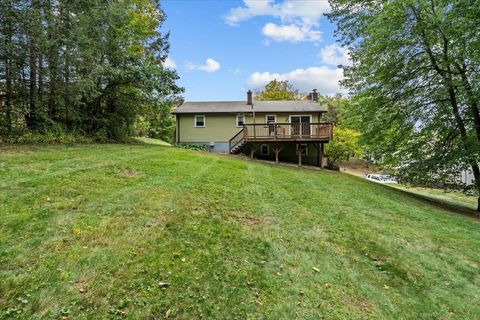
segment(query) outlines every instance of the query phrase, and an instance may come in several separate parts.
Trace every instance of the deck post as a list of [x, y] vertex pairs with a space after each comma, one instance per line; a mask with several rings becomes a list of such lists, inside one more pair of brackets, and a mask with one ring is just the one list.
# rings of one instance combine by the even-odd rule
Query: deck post
[[281, 147], [277, 144], [275, 144], [275, 146], [273, 150], [275, 154], [275, 163], [278, 164], [279, 162], [279, 154], [284, 147]]
[[256, 151], [256, 145], [253, 143], [252, 143], [250, 151], [250, 157], [252, 161], [254, 158], [254, 154]]
[[300, 151], [298, 153], [298, 166], [301, 167], [302, 165], [302, 155]]
[[319, 167], [322, 168], [323, 166], [323, 161], [324, 147], [324, 143], [320, 143], [319, 161]]

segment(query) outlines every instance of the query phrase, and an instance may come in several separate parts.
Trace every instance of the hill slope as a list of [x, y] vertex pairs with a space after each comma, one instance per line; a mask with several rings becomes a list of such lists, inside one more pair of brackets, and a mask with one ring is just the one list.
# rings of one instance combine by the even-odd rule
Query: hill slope
[[480, 307], [476, 301], [480, 295], [480, 221], [449, 213], [418, 200], [402, 192], [343, 174], [279, 167], [168, 147], [148, 145], [95, 145], [94, 146], [0, 148], [0, 295], [0, 318], [113, 318], [167, 318], [187, 319], [210, 318], [328, 319], [375, 318], [480, 318]]

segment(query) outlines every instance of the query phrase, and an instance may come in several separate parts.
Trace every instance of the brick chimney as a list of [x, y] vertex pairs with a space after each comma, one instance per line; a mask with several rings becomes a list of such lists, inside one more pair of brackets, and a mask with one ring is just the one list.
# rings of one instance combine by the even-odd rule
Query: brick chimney
[[318, 94], [317, 89], [313, 89], [311, 94], [310, 95], [312, 101], [318, 102]]
[[252, 91], [250, 90], [248, 90], [247, 95], [247, 105], [253, 105], [253, 100]]

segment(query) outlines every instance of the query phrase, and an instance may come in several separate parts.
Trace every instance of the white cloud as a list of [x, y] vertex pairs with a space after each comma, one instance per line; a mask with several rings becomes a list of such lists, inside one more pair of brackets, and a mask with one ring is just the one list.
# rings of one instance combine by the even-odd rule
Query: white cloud
[[277, 25], [273, 23], [268, 23], [263, 27], [262, 31], [264, 35], [271, 38], [276, 41], [290, 41], [294, 42], [305, 41], [319, 41], [321, 38], [321, 32], [312, 29], [306, 26], [298, 26], [293, 24], [287, 25]]
[[185, 66], [187, 70], [200, 70], [205, 71], [209, 73], [212, 73], [219, 70], [221, 67], [220, 63], [219, 63], [215, 60], [211, 58], [208, 58], [205, 63], [206, 64], [200, 65], [196, 65], [190, 62], [187, 62]]
[[334, 65], [336, 66], [340, 65], [351, 66], [351, 61], [349, 55], [349, 51], [345, 48], [341, 47], [336, 44], [330, 44], [320, 50], [319, 56], [322, 63], [330, 65]]
[[345, 93], [344, 89], [340, 88], [339, 81], [343, 79], [343, 70], [324, 66], [319, 67], [311, 67], [303, 69], [297, 69], [290, 72], [284, 73], [256, 72], [250, 75], [246, 82], [251, 89], [260, 89], [274, 79], [281, 81], [287, 80], [301, 92], [309, 92], [314, 88], [318, 89], [319, 93], [327, 95], [331, 95], [340, 92]]
[[225, 18], [226, 22], [231, 25], [236, 25], [241, 22], [257, 16], [272, 16], [280, 19], [284, 22], [292, 22], [293, 20], [300, 19], [303, 23], [313, 25], [317, 24], [324, 13], [330, 12], [330, 6], [328, 1], [296, 0], [286, 0], [277, 4], [274, 0], [244, 0], [244, 6], [231, 9], [229, 13]]
[[244, 0], [244, 6], [232, 8], [228, 14], [224, 17], [227, 24], [232, 25], [237, 25], [241, 22], [259, 16], [270, 16], [280, 20], [282, 23], [278, 25], [271, 23], [267, 23], [263, 29], [263, 33], [277, 41], [320, 41], [321, 31], [313, 29], [318, 26], [323, 14], [330, 11], [330, 6], [328, 1], [296, 0], [287, 0], [278, 3], [273, 0]]
[[174, 60], [169, 57], [167, 57], [164, 63], [164, 67], [170, 69], [172, 69], [176, 68], [176, 64]]

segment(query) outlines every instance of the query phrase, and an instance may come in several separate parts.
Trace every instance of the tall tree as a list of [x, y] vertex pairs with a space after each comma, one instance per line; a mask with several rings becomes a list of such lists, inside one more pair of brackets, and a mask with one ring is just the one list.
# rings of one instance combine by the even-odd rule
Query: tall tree
[[0, 4], [0, 97], [3, 106], [0, 110], [0, 134], [11, 134], [31, 130], [42, 132], [50, 130], [71, 131], [111, 139], [121, 139], [131, 134], [136, 119], [157, 109], [159, 104], [171, 100], [183, 90], [174, 83], [178, 78], [175, 71], [162, 67], [168, 54], [168, 34], [162, 34], [158, 31], [166, 16], [155, 0], [136, 0], [116, 1], [2, 0]]
[[274, 79], [265, 86], [264, 90], [258, 91], [255, 94], [255, 100], [267, 100], [265, 101], [271, 100], [299, 100], [299, 93], [297, 89], [293, 87], [293, 85], [286, 80], [284, 81], [278, 81]]
[[[396, 167], [404, 181], [423, 184], [439, 181], [456, 186], [460, 169], [470, 168], [474, 174], [476, 189], [480, 192], [480, 116], [479, 112], [480, 94], [479, 78], [480, 54], [479, 46], [480, 32], [478, 25], [480, 15], [478, 10], [470, 10], [480, 7], [480, 0], [458, 1], [435, 0], [381, 1], [357, 1], [331, 0], [332, 12], [329, 17], [338, 25], [337, 34], [341, 42], [352, 52], [353, 66], [345, 68], [345, 79], [343, 83], [355, 97], [356, 105], [355, 112], [364, 135], [388, 163]], [[480, 196], [477, 210], [480, 210]]]

